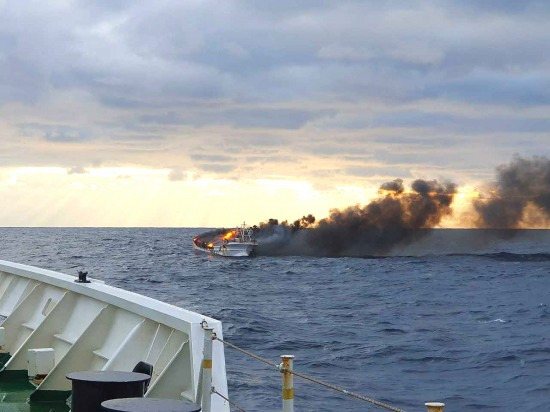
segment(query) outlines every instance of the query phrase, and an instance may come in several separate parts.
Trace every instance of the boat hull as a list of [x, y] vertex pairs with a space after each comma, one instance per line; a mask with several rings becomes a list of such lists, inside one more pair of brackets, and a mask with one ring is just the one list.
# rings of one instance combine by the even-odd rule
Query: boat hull
[[[94, 279], [87, 283], [77, 283], [74, 277], [60, 273], [0, 260], [0, 318], [3, 340], [0, 344], [0, 356], [3, 364], [0, 371], [0, 381], [21, 375], [27, 383], [28, 365], [28, 349], [47, 348], [54, 350], [55, 364], [30, 396], [31, 402], [66, 398], [71, 390], [70, 382], [65, 378], [68, 373], [79, 371], [106, 370], [131, 371], [138, 362], [143, 361], [153, 365], [153, 375], [145, 397], [176, 399], [186, 399], [196, 403], [201, 400], [200, 375], [205, 337], [204, 322], [214, 329], [217, 336], [224, 337], [220, 321], [131, 292], [113, 287]], [[213, 347], [212, 385], [226, 397], [227, 386], [223, 345], [216, 343]], [[212, 410], [229, 412], [229, 404], [214, 393], [211, 398]]]
[[195, 250], [206, 253], [220, 256], [229, 257], [249, 257], [253, 255], [255, 251], [256, 244], [251, 242], [229, 242], [226, 244], [216, 245], [212, 248], [203, 248], [194, 244]]

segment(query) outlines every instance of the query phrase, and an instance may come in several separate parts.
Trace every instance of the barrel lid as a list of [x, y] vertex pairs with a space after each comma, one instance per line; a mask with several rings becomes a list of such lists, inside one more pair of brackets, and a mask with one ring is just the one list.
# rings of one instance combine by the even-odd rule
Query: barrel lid
[[101, 382], [107, 382], [118, 383], [147, 381], [151, 378], [149, 375], [135, 372], [117, 371], [83, 371], [81, 372], [73, 372], [66, 375], [67, 379], [74, 381]]

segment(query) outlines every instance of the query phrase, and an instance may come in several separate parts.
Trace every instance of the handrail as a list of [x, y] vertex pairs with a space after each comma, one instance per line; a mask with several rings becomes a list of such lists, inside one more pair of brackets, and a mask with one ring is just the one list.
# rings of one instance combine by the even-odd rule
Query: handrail
[[282, 373], [288, 373], [317, 384], [346, 395], [372, 404], [381, 408], [395, 412], [405, 412], [404, 410], [374, 399], [344, 389], [337, 386], [312, 377], [295, 371], [290, 368], [283, 367], [283, 364], [277, 364], [267, 359], [255, 354], [236, 345], [220, 338], [213, 334], [212, 339], [220, 342], [225, 345], [230, 347], [244, 354], [268, 365], [274, 367]]

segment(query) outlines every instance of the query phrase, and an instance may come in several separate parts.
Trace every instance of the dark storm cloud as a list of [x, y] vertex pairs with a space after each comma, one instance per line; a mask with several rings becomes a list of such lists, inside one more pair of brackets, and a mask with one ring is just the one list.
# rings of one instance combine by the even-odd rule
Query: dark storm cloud
[[410, 170], [393, 166], [389, 166], [369, 167], [351, 167], [344, 170], [347, 175], [351, 175], [361, 177], [384, 176], [400, 176], [406, 178], [412, 177]]
[[20, 124], [19, 127], [21, 134], [26, 135], [37, 135], [50, 142], [63, 142], [67, 143], [74, 142], [81, 142], [93, 139], [92, 135], [88, 129], [65, 125], [55, 125], [30, 123], [28, 124]]
[[512, 13], [520, 13], [530, 11], [550, 11], [550, 4], [544, 0], [526, 0], [522, 1], [508, 0], [486, 0], [482, 1], [472, 0], [463, 0], [459, 2], [448, 0], [446, 2], [449, 6], [469, 10], [474, 10], [478, 12], [484, 12], [505, 14]]
[[[515, 117], [510, 115], [504, 116], [495, 116], [490, 114], [476, 117], [444, 113], [411, 111], [405, 112], [397, 111], [378, 115], [373, 115], [370, 123], [373, 128], [431, 128], [459, 132], [463, 135], [472, 133], [503, 132], [511, 133], [515, 132], [538, 133], [550, 131], [550, 117]], [[433, 139], [408, 137], [410, 138], [395, 138], [395, 142], [419, 145], [432, 145], [436, 143]], [[452, 139], [446, 139], [442, 144], [448, 145], [452, 143]]]
[[363, 145], [359, 144], [362, 139], [358, 139], [354, 142], [350, 141], [346, 142], [341, 141], [335, 142], [336, 141], [328, 142], [318, 142], [313, 145], [309, 142], [304, 145], [303, 150], [314, 155], [325, 156], [343, 155], [343, 156], [360, 154], [366, 156], [370, 153], [372, 148], [367, 148]]
[[[235, 142], [243, 142], [247, 149], [271, 146], [299, 159], [320, 156], [344, 161], [330, 166], [357, 176], [366, 172], [348, 156], [376, 157], [377, 164], [386, 161], [406, 175], [408, 164], [465, 167], [481, 164], [488, 147], [494, 147], [493, 164], [516, 151], [528, 155], [549, 150], [541, 141], [550, 131], [543, 109], [550, 103], [550, 54], [545, 52], [550, 42], [550, 3], [543, 1], [429, 1], [302, 1], [260, 2], [247, 0], [228, 2], [208, 0], [197, 2], [89, 1], [67, 2], [6, 2], [0, 15], [0, 109], [23, 107], [28, 113], [24, 118], [8, 111], [3, 118], [14, 124], [36, 125], [25, 131], [55, 144], [118, 142], [121, 151], [109, 153], [112, 163], [138, 153], [147, 153], [156, 141], [173, 139], [181, 152], [147, 164], [174, 165], [188, 147], [188, 127], [235, 129], [236, 135], [208, 137], [213, 156], [228, 148], [243, 152]], [[204, 169], [230, 170], [230, 163], [196, 161]], [[516, 133], [516, 143], [499, 135]], [[81, 162], [76, 158], [67, 160], [64, 168]], [[479, 108], [479, 118], [471, 114], [470, 105]], [[256, 139], [236, 133], [259, 133]], [[403, 147], [391, 139], [404, 139]], [[386, 133], [384, 129], [401, 129]]]
[[123, 142], [145, 142], [163, 140], [165, 136], [154, 134], [140, 133], [130, 130], [125, 130], [115, 124], [105, 125], [99, 127], [95, 125], [77, 127], [69, 125], [57, 124], [23, 123], [18, 125], [19, 133], [24, 136], [36, 136], [50, 142], [65, 143], [78, 143], [91, 141], [100, 139]]
[[217, 162], [217, 163], [224, 162], [229, 162], [233, 160], [233, 158], [229, 156], [222, 155], [200, 154], [191, 154], [191, 159], [196, 161], [200, 161]]
[[271, 164], [275, 162], [279, 164], [295, 164], [300, 160], [297, 158], [292, 156], [286, 155], [277, 155], [269, 154], [271, 155], [247, 156], [243, 159], [245, 164], [254, 165], [261, 164], [259, 165]]
[[[550, 34], [546, 28], [550, 10], [545, 2], [459, 2], [402, 1], [386, 3], [372, 1], [316, 2], [188, 2], [166, 1], [161, 5], [145, 2], [117, 2], [50, 4], [35, 4], [35, 13], [19, 13], [20, 5], [14, 2], [6, 6], [1, 20], [0, 43], [4, 46], [0, 94], [0, 101], [32, 101], [43, 97], [50, 87], [85, 89], [107, 105], [126, 108], [174, 105], [182, 98], [209, 99], [223, 98], [238, 101], [284, 101], [304, 97], [419, 99], [429, 96], [510, 104], [544, 104], [548, 102], [548, 54], [542, 52], [550, 40]], [[238, 111], [219, 115], [237, 117], [236, 123], [248, 128], [257, 126], [295, 128], [304, 123], [304, 116], [293, 113], [245, 113], [241, 119]]]
[[413, 146], [418, 147], [432, 147], [438, 144], [449, 146], [464, 144], [464, 139], [459, 137], [446, 137], [444, 141], [438, 142], [436, 138], [431, 137], [403, 136], [393, 136], [385, 138], [379, 137], [374, 139], [374, 142], [385, 145]]
[[145, 142], [154, 141], [159, 141], [165, 138], [163, 135], [153, 134], [126, 133], [125, 134], [117, 133], [110, 133], [103, 137], [111, 140], [122, 141], [134, 141], [132, 142], [141, 141]]
[[240, 128], [299, 129], [310, 121], [327, 116], [333, 115], [336, 111], [330, 110], [312, 111], [288, 109], [235, 109], [218, 111], [205, 109], [204, 111], [198, 113], [188, 112], [190, 113], [182, 112], [180, 113], [170, 112], [158, 114], [145, 114], [141, 116], [139, 120], [144, 123], [163, 125], [190, 125], [198, 127], [218, 125], [227, 125]]
[[504, 75], [492, 73], [486, 73], [481, 75], [470, 76], [464, 79], [441, 82], [434, 82], [426, 87], [425, 92], [426, 97], [445, 97], [450, 99], [481, 103], [497, 103], [518, 106], [527, 106], [546, 105], [550, 104], [550, 75], [546, 73], [540, 73], [526, 75], [510, 74]]
[[309, 112], [301, 110], [288, 110], [284, 109], [262, 110], [251, 110], [234, 110], [228, 111], [225, 115], [231, 120], [233, 125], [244, 128], [251, 127], [291, 129], [299, 129], [311, 120], [321, 117], [334, 114], [334, 111]]
[[235, 170], [236, 168], [235, 166], [227, 164], [209, 163], [199, 163], [201, 164], [197, 164], [197, 167], [202, 170], [206, 172], [225, 173]]
[[194, 166], [201, 170], [206, 172], [223, 173], [227, 173], [232, 171], [236, 169], [239, 161], [239, 158], [232, 156], [203, 153], [191, 153], [190, 156]]
[[266, 147], [271, 147], [282, 146], [289, 143], [289, 139], [285, 138], [281, 136], [273, 135], [254, 135], [256, 136], [240, 137], [239, 139], [243, 144], [261, 148]]

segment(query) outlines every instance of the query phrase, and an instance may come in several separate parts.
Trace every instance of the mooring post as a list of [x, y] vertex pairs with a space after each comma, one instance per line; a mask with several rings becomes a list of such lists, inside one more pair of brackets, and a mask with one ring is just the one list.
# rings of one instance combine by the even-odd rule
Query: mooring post
[[213, 328], [206, 326], [204, 329], [204, 343], [202, 367], [202, 412], [211, 412], [212, 381], [212, 354], [213, 332]]
[[428, 412], [443, 412], [443, 407], [444, 409], [445, 404], [440, 402], [426, 402], [425, 404], [426, 408], [427, 406]]
[[283, 387], [282, 391], [283, 405], [283, 412], [294, 412], [294, 396], [293, 379], [293, 375], [291, 372], [293, 369], [293, 365], [294, 355], [281, 355], [282, 361], [281, 367], [281, 371], [283, 375]]

